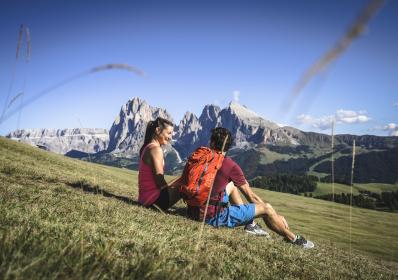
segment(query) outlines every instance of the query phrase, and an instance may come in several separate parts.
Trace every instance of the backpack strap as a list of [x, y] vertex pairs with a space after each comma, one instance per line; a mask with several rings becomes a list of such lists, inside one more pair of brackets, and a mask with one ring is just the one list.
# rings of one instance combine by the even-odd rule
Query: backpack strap
[[196, 187], [196, 192], [198, 192], [204, 176], [206, 173], [210, 162], [212, 162], [214, 158], [215, 157], [214, 152], [215, 151], [211, 150], [212, 156], [211, 160], [207, 162], [206, 163], [205, 167], [198, 181], [197, 188]]

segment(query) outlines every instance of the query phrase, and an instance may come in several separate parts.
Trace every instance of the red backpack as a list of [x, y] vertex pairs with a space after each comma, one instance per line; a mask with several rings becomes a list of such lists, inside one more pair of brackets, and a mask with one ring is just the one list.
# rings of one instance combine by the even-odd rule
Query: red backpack
[[223, 152], [216, 151], [206, 147], [200, 147], [192, 153], [188, 160], [183, 173], [184, 183], [180, 189], [181, 195], [185, 201], [190, 206], [196, 206], [203, 207], [206, 203], [216, 175], [218, 170], [221, 168], [224, 158]]

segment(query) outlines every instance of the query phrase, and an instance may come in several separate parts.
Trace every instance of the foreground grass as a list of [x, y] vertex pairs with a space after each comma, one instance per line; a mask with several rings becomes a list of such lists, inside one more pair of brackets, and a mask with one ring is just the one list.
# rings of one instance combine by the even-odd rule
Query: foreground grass
[[[351, 254], [347, 248], [347, 220], [341, 214], [347, 215], [348, 207], [308, 198], [260, 190], [256, 190], [260, 196], [269, 201], [290, 221], [291, 227], [315, 241], [317, 245], [316, 250], [306, 251], [287, 244], [274, 234], [270, 240], [246, 235], [242, 229], [213, 229], [207, 226], [199, 252], [194, 255], [194, 246], [200, 224], [184, 218], [182, 208], [176, 208], [167, 215], [137, 206], [137, 176], [136, 172], [77, 161], [35, 149], [0, 137], [0, 279], [30, 278], [60, 278], [203, 279], [215, 278], [232, 279], [317, 279], [328, 278], [389, 279], [397, 277], [396, 247], [397, 233], [392, 230], [396, 226], [397, 216], [393, 214], [359, 209], [353, 209], [352, 231], [353, 241]], [[370, 246], [366, 245], [373, 235], [375, 243]]]

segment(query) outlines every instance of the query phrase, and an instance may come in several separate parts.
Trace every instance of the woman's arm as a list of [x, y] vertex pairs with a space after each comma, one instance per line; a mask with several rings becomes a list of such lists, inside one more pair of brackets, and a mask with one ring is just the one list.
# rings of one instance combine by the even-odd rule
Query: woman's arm
[[149, 149], [150, 164], [152, 168], [152, 172], [155, 179], [155, 182], [159, 189], [164, 189], [162, 188], [168, 187], [168, 185], [164, 177], [164, 166], [163, 161], [164, 163], [164, 158], [162, 149], [158, 146]]

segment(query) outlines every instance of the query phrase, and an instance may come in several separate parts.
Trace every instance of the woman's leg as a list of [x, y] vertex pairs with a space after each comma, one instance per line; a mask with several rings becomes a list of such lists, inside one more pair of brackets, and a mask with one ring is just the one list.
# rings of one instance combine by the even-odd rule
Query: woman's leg
[[169, 207], [171, 207], [178, 202], [181, 198], [180, 194], [179, 187], [168, 187], [167, 190], [168, 190], [169, 198]]

